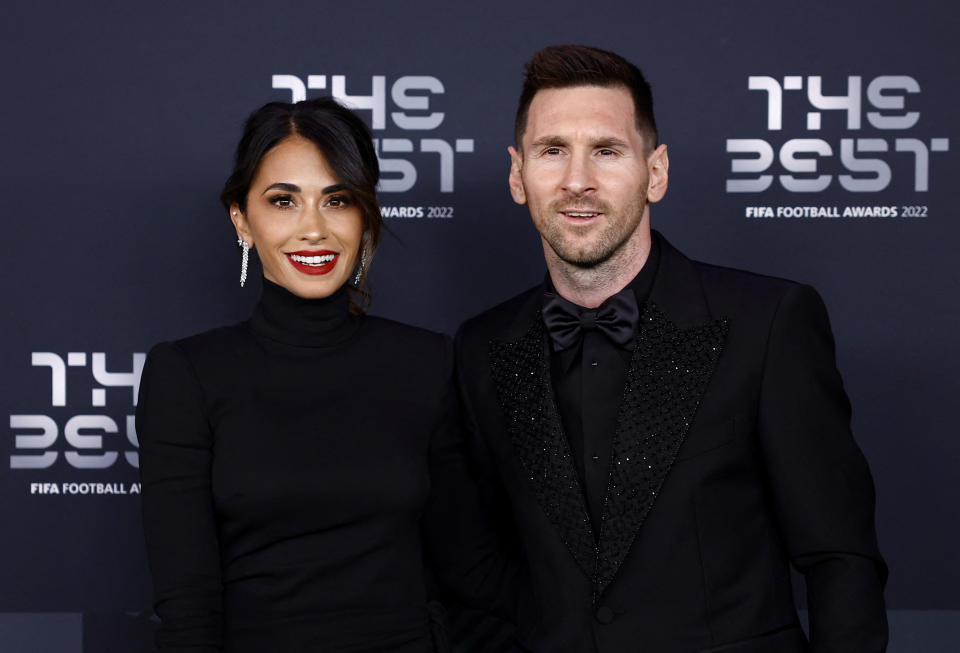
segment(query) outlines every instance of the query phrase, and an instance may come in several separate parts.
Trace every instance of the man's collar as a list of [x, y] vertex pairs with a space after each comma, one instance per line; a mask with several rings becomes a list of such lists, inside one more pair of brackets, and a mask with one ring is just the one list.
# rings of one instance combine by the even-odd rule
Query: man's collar
[[[638, 305], [642, 306], [647, 300], [651, 292], [659, 268], [660, 246], [657, 238], [652, 238], [650, 251], [646, 261], [641, 269], [632, 280], [625, 285], [633, 290]], [[544, 279], [544, 292], [558, 294], [548, 271]]]
[[653, 240], [659, 242], [660, 250], [660, 264], [650, 292], [649, 303], [656, 305], [675, 325], [682, 329], [698, 326], [712, 319], [699, 274], [692, 261], [674, 247], [658, 231], [653, 231]]
[[[656, 267], [650, 265], [649, 270], [654, 277], [646, 301], [658, 306], [668, 319], [681, 328], [689, 328], [700, 325], [710, 320], [711, 316], [698, 273], [692, 262], [674, 247], [658, 231], [652, 231], [651, 256], [656, 248]], [[553, 290], [549, 275], [545, 275], [545, 281], [529, 290], [516, 311], [515, 318], [511, 321], [504, 334], [508, 340], [516, 339], [529, 329], [531, 319], [539, 313], [543, 292]], [[649, 269], [645, 263], [644, 269]]]

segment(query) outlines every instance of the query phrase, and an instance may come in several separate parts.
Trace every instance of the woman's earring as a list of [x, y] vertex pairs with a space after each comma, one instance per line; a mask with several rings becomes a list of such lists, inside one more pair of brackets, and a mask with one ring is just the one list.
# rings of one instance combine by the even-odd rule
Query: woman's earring
[[248, 243], [241, 238], [238, 238], [237, 243], [242, 249], [242, 256], [240, 280], [240, 286], [243, 287], [245, 283], [247, 275], [249, 256], [249, 251], [250, 247]]
[[361, 251], [361, 260], [354, 281], [354, 285], [358, 286], [363, 275], [366, 267], [367, 256], [365, 247]]

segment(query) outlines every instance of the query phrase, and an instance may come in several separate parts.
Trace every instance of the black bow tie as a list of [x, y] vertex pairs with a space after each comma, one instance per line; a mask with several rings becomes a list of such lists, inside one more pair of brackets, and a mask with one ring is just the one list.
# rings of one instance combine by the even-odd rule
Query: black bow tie
[[618, 345], [625, 346], [632, 340], [639, 320], [639, 311], [635, 293], [628, 287], [605, 300], [597, 309], [585, 309], [561, 297], [557, 293], [545, 292], [543, 299], [542, 311], [544, 323], [557, 351], [576, 345], [582, 337], [583, 331], [596, 328]]

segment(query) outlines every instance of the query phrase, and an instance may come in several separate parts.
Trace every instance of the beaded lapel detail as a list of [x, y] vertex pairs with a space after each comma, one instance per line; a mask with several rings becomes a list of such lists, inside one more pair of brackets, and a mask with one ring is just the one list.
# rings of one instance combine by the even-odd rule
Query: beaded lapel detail
[[648, 305], [643, 311], [621, 403], [614, 437], [599, 542], [594, 537], [584, 497], [553, 393], [546, 337], [539, 310], [528, 329], [513, 341], [490, 341], [489, 353], [492, 376], [511, 441], [543, 511], [580, 567], [592, 581], [595, 601], [613, 579], [653, 505], [682, 444], [721, 353], [727, 332], [727, 322], [718, 320], [688, 329], [678, 329], [655, 305]]
[[608, 482], [600, 531], [599, 546], [594, 585], [596, 598], [613, 579], [653, 506], [690, 428], [704, 393], [722, 352], [728, 329], [727, 320], [716, 320], [685, 330], [679, 329], [654, 305], [648, 305], [643, 312], [618, 416], [617, 427], [613, 440]]
[[570, 449], [555, 401], [550, 374], [546, 337], [541, 314], [539, 309], [528, 330], [517, 339], [509, 342], [491, 341], [489, 351], [491, 369], [499, 403], [504, 415], [513, 446], [532, 485], [540, 506], [583, 571], [592, 579], [595, 574], [597, 550], [584, 497]]

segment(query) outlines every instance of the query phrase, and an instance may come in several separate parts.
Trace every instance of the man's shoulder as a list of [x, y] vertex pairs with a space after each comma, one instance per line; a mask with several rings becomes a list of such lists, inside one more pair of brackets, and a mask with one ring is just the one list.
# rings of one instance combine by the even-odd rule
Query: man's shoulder
[[796, 305], [799, 310], [825, 313], [826, 309], [822, 298], [815, 288], [805, 283], [790, 279], [696, 261], [692, 261], [700, 279], [705, 298], [713, 314], [759, 320], [765, 322], [773, 319], [786, 306]]
[[760, 296], [767, 295], [779, 295], [787, 291], [793, 286], [800, 285], [797, 281], [738, 268], [723, 266], [695, 260], [691, 260], [706, 291], [746, 292]]
[[[699, 286], [712, 311], [728, 308], [758, 308], [777, 304], [783, 296], [798, 288], [810, 288], [803, 284], [789, 279], [760, 273], [753, 271], [706, 262], [687, 257], [684, 253], [676, 248], [659, 233], [654, 233], [661, 245], [661, 262], [656, 283], [661, 285], [661, 289], [668, 293], [680, 292], [682, 297], [692, 301], [694, 296], [689, 293], [692, 284]], [[664, 279], [658, 279], [661, 274], [667, 275]]]
[[537, 305], [534, 301], [536, 297], [543, 289], [543, 284], [538, 284], [468, 319], [463, 323], [458, 331], [457, 338], [458, 343], [471, 343], [479, 341], [487, 342], [492, 339], [501, 337], [518, 327], [523, 327], [532, 321]]

